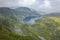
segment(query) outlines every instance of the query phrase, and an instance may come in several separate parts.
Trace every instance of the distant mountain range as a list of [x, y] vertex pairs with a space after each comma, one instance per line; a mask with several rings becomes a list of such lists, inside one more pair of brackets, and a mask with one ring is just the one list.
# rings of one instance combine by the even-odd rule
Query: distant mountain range
[[17, 18], [18, 20], [22, 20], [26, 17], [31, 16], [40, 16], [39, 12], [38, 14], [37, 11], [33, 10], [30, 9], [32, 8], [23, 7], [19, 7], [15, 9], [13, 9], [5, 7], [0, 7], [0, 14], [1, 14], [8, 17], [9, 16], [13, 16]]
[[60, 17], [60, 13], [51, 13], [49, 14], [45, 15], [48, 16]]
[[20, 7], [15, 9], [11, 9], [6, 7], [0, 7], [0, 13], [3, 14], [7, 14], [5, 15], [11, 14], [20, 15], [26, 17], [24, 16], [28, 16], [39, 15], [35, 10], [31, 10], [30, 8], [24, 7]]

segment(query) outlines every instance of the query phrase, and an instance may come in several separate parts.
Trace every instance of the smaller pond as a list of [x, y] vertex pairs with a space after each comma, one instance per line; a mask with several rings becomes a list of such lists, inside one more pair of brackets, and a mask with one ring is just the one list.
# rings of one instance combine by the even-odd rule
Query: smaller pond
[[41, 18], [40, 16], [29, 16], [25, 18], [24, 19], [23, 21], [28, 24], [35, 24], [35, 20], [37, 20]]

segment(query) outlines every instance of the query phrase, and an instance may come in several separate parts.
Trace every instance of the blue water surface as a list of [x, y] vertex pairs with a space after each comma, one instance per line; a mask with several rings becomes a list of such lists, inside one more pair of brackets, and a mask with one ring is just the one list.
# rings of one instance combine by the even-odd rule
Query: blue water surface
[[41, 16], [27, 16], [29, 17], [25, 17], [23, 21], [26, 23], [35, 24], [35, 20], [40, 19]]

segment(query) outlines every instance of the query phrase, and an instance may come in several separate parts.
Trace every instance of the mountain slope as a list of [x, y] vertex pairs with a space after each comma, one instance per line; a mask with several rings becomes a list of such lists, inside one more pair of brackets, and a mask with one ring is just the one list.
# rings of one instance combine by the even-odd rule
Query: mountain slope
[[[55, 15], [53, 16], [52, 14], [51, 16], [45, 16], [37, 20], [36, 20], [36, 24], [30, 25], [30, 24], [24, 24], [20, 22], [21, 20], [18, 20], [19, 18], [21, 19], [22, 18], [22, 19], [25, 18], [26, 16], [36, 16], [36, 14], [35, 14], [36, 12], [27, 8], [24, 7], [24, 8], [22, 7], [22, 8], [17, 8], [17, 9], [10, 9], [8, 8], [8, 9], [7, 8], [5, 9], [5, 8], [1, 9], [2, 12], [0, 12], [0, 40], [8, 40], [9, 39], [9, 40], [60, 40], [60, 21], [59, 20], [60, 20], [60, 18], [59, 17], [57, 17]], [[11, 10], [13, 10], [13, 12], [11, 13]], [[9, 10], [9, 11], [8, 10]], [[8, 11], [8, 12], [7, 12]], [[33, 13], [33, 14], [32, 13]], [[5, 15], [6, 14], [6, 15]], [[13, 15], [12, 15], [13, 14]]]
[[60, 18], [56, 17], [44, 17], [38, 20], [36, 20], [36, 24], [32, 25], [25, 24], [21, 26], [24, 34], [27, 35], [28, 35], [34, 38], [34, 40], [60, 40], [60, 22], [58, 22], [60, 19]]
[[[18, 22], [16, 18], [13, 16], [7, 17], [10, 15], [5, 16], [1, 14], [0, 15], [0, 40], [34, 40], [29, 36], [25, 36], [16, 34], [15, 31], [15, 26], [16, 26]], [[17, 25], [17, 27], [18, 27], [18, 26]]]
[[31, 8], [24, 7], [20, 7], [15, 9], [11, 9], [6, 7], [0, 7], [0, 16], [2, 13], [2, 15], [10, 17], [8, 16], [15, 16], [18, 20], [22, 21], [25, 17], [30, 16], [41, 16], [34, 10], [29, 9]]
[[[21, 36], [21, 33], [19, 34], [19, 37], [16, 31], [18, 31], [16, 28], [18, 28], [22, 30], [22, 32], [24, 32], [24, 30], [22, 28], [24, 24], [21, 23], [20, 21], [23, 21], [22, 19], [23, 19], [23, 15], [25, 18], [26, 16], [33, 16], [34, 15], [35, 16], [36, 14], [30, 10], [29, 8], [25, 10], [27, 10], [31, 12], [27, 12], [27, 11], [24, 12], [22, 11], [22, 12], [21, 11], [17, 11], [15, 9], [10, 9], [10, 8], [2, 7], [0, 8], [0, 40], [33, 40], [32, 37], [28, 35], [28, 36], [25, 36], [23, 35]], [[23, 8], [24, 10], [25, 8]], [[22, 13], [24, 13], [22, 14]], [[26, 14], [24, 15], [24, 14]], [[15, 31], [15, 30], [17, 30]], [[19, 9], [20, 10], [20, 9]], [[22, 10], [22, 9], [21, 10]], [[29, 9], [29, 10], [28, 9]], [[20, 19], [19, 18], [20, 18]], [[20, 20], [21, 19], [21, 20]], [[20, 31], [20, 30], [19, 30]], [[18, 32], [19, 33], [19, 32]], [[25, 34], [25, 33], [24, 34]]]
[[[22, 16], [38, 16], [39, 14], [34, 10], [29, 9], [31, 8], [24, 7], [21, 7], [14, 9], [19, 12]], [[18, 14], [18, 13], [17, 12], [17, 14]]]
[[15, 34], [16, 33], [8, 32], [7, 30], [3, 29], [1, 30], [0, 28], [0, 40], [34, 40], [29, 36], [23, 36]]
[[11, 9], [6, 7], [0, 7], [0, 13], [8, 15], [6, 14], [12, 14], [24, 16], [28, 16], [39, 15], [38, 13], [37, 15], [37, 12], [33, 10], [29, 9], [31, 8], [24, 7], [20, 7], [15, 9]]

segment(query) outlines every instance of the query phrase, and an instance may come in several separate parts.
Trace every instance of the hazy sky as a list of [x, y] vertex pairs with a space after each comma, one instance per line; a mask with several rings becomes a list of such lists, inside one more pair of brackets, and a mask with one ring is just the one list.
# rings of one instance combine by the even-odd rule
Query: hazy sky
[[0, 7], [12, 7], [13, 8], [21, 6], [28, 7], [30, 7], [37, 10], [48, 12], [60, 12], [60, 0], [0, 0]]

